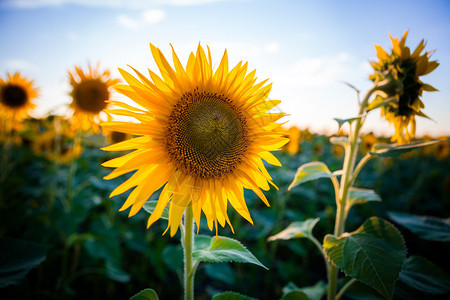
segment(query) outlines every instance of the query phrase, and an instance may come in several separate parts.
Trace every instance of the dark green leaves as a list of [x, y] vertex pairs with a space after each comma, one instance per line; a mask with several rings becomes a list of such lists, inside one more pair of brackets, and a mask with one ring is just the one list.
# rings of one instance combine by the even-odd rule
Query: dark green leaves
[[157, 293], [152, 289], [148, 288], [141, 291], [135, 295], [130, 298], [130, 300], [159, 300]]
[[[210, 237], [210, 242], [209, 247], [193, 251], [192, 255], [194, 259], [198, 261], [205, 262], [231, 262], [250, 263], [255, 264], [267, 269], [249, 250], [238, 241], [227, 237], [215, 236], [217, 237]], [[198, 249], [197, 247], [194, 248]]]
[[304, 287], [300, 288], [291, 282], [286, 285], [283, 289], [283, 296], [281, 300], [299, 300], [303, 299], [308, 300], [320, 300], [326, 292], [327, 286], [323, 281], [319, 281], [313, 286]]
[[[150, 214], [152, 214], [156, 206], [158, 201], [156, 200], [150, 200], [145, 203], [143, 207], [146, 212]], [[165, 209], [164, 207], [164, 210], [160, 218], [168, 220], [169, 218], [169, 209], [167, 205]]]
[[318, 161], [307, 163], [299, 167], [295, 175], [294, 179], [288, 188], [289, 190], [296, 186], [305, 182], [321, 178], [328, 178], [335, 177], [335, 175], [331, 173], [326, 164]]
[[348, 203], [349, 207], [353, 207], [352, 206], [357, 204], [361, 204], [372, 201], [381, 201], [381, 199], [379, 195], [374, 192], [376, 191], [369, 189], [364, 189], [351, 187], [349, 191], [348, 198]]
[[447, 242], [450, 241], [450, 219], [442, 219], [434, 217], [426, 216], [420, 216], [409, 214], [403, 213], [389, 212], [388, 214], [391, 219], [395, 222], [405, 227], [418, 235], [422, 238], [427, 240]]
[[40, 264], [46, 257], [47, 246], [40, 244], [8, 238], [0, 238], [0, 289], [9, 285], [18, 283], [30, 270]]
[[308, 219], [304, 221], [291, 223], [288, 227], [279, 233], [275, 235], [268, 238], [268, 241], [272, 241], [281, 239], [286, 240], [294, 238], [313, 238], [312, 231], [315, 226], [319, 220], [319, 217], [314, 219]]
[[413, 143], [407, 144], [400, 144], [402, 145], [394, 144], [378, 144], [374, 146], [374, 151], [369, 152], [373, 155], [376, 155], [380, 157], [395, 157], [407, 152], [417, 149], [421, 147], [428, 146], [439, 142], [443, 142], [444, 141], [436, 140], [432, 140], [434, 141], [420, 142]]
[[218, 294], [213, 297], [212, 300], [255, 300], [257, 299], [253, 298], [234, 292], [225, 292]]
[[390, 299], [392, 298], [394, 283], [398, 278], [404, 261], [406, 257], [406, 250], [402, 236], [394, 226], [383, 220], [375, 217], [371, 217], [362, 226], [355, 231], [349, 234], [345, 234], [339, 238], [331, 235], [327, 235], [324, 240], [324, 250], [329, 259], [349, 276], [357, 279], [369, 285], [374, 288], [384, 297]]
[[450, 276], [447, 274], [434, 264], [422, 257], [418, 256], [411, 256], [406, 261], [400, 274], [400, 280], [405, 283], [414, 288], [427, 293], [436, 294], [442, 294], [448, 292], [450, 289]]

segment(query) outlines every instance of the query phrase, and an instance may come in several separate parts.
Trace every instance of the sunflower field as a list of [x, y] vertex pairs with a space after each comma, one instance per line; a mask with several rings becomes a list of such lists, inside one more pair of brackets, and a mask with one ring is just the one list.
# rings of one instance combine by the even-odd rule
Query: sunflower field
[[[327, 134], [285, 125], [288, 114], [276, 110], [281, 101], [269, 99], [271, 84], [258, 80], [245, 62], [230, 66], [226, 49], [218, 64], [212, 62], [210, 48], [199, 45], [186, 62], [181, 62], [174, 48], [170, 56], [151, 44], [150, 50], [158, 68], [144, 75], [134, 69], [120, 71], [122, 78], [116, 78], [99, 66], [76, 67], [68, 73], [72, 101], [65, 116], [50, 114], [38, 119], [29, 116], [39, 92], [32, 81], [19, 73], [9, 74], [0, 81], [0, 160], [0, 299], [298, 299], [302, 300], [339, 299], [448, 299], [450, 295], [450, 171], [450, 137], [416, 136], [416, 117], [425, 117], [423, 99], [436, 88], [421, 81], [421, 77], [435, 70], [439, 65], [426, 50], [423, 41], [412, 51], [406, 44], [406, 31], [402, 38], [391, 38], [392, 48], [389, 52], [376, 45], [377, 61], [371, 63], [374, 72], [369, 78], [373, 85], [358, 102], [359, 113], [350, 119], [336, 119], [336, 133]], [[395, 128], [393, 136], [379, 136], [362, 130], [367, 113], [377, 113]], [[123, 94], [129, 101], [116, 101], [112, 93]]]

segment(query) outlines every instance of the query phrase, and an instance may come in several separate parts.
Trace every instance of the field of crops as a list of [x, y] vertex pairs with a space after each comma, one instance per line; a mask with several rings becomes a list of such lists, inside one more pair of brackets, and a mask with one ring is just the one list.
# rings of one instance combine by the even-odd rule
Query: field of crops
[[[3, 142], [2, 161], [3, 167], [0, 188], [0, 261], [10, 262], [9, 267], [0, 268], [1, 299], [127, 299], [145, 288], [153, 288], [161, 299], [179, 299], [182, 294], [183, 256], [179, 231], [173, 239], [167, 234], [163, 235], [168, 221], [160, 220], [147, 230], [146, 223], [149, 213], [142, 209], [131, 219], [126, 211], [118, 212], [129, 193], [111, 198], [107, 196], [124, 180], [123, 176], [109, 181], [101, 179], [111, 171], [101, 166], [102, 162], [118, 155], [98, 149], [123, 136], [111, 132], [109, 136], [86, 134], [81, 136], [80, 149], [73, 151], [74, 136], [66, 135], [46, 140], [47, 124], [58, 121], [62, 127], [65, 121], [53, 116], [42, 120], [28, 120], [22, 128], [16, 132], [6, 148]], [[340, 169], [344, 158], [342, 148], [328, 142], [330, 137], [301, 130], [296, 135], [297, 139], [273, 154], [282, 162], [282, 167], [267, 167], [278, 188], [265, 193], [272, 207], [267, 207], [249, 190], [245, 190], [245, 197], [254, 222], [253, 226], [230, 209], [228, 213], [236, 233], [232, 233], [228, 227], [219, 229], [219, 235], [240, 240], [268, 270], [254, 264], [232, 263], [200, 263], [195, 278], [195, 299], [208, 299], [221, 292], [230, 290], [259, 299], [279, 299], [291, 289], [316, 285], [311, 291], [318, 300], [323, 294], [320, 289], [326, 282], [326, 270], [320, 253], [308, 239], [301, 239], [268, 241], [268, 237], [278, 233], [292, 222], [320, 218], [313, 233], [320, 242], [326, 233], [332, 232], [336, 212], [332, 184], [325, 178], [307, 182], [287, 191], [299, 165], [312, 161], [324, 161], [332, 172]], [[409, 256], [419, 255], [427, 258], [448, 273], [450, 269], [450, 244], [415, 233], [396, 221], [392, 212], [448, 218], [450, 211], [450, 169], [449, 142], [442, 142], [406, 153], [394, 158], [379, 157], [369, 161], [355, 183], [358, 187], [373, 189], [383, 199], [356, 206], [347, 217], [347, 231], [353, 231], [371, 216], [377, 216], [394, 224], [403, 235]], [[347, 299], [383, 299], [378, 293], [362, 283], [356, 283], [346, 292]], [[393, 299], [426, 299], [429, 294], [415, 290], [400, 280], [396, 282]], [[199, 230], [200, 235], [213, 235], [203, 221]], [[60, 156], [54, 157], [55, 148], [59, 149]], [[154, 194], [150, 200], [158, 199]]]

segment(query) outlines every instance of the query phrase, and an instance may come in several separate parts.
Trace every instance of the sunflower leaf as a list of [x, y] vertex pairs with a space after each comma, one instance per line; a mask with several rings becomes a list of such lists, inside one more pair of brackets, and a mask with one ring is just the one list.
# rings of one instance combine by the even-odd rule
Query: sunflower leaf
[[384, 297], [388, 299], [392, 299], [394, 283], [398, 278], [404, 261], [406, 257], [406, 249], [403, 238], [399, 231], [391, 224], [379, 218], [373, 217], [365, 222], [362, 226], [352, 233], [347, 233], [338, 238], [332, 235], [325, 236], [323, 245], [325, 253], [332, 263], [344, 271], [347, 275], [359, 280], [375, 289]]
[[292, 188], [305, 182], [321, 178], [329, 178], [337, 176], [332, 174], [328, 168], [323, 162], [315, 161], [311, 162], [302, 165], [298, 169], [295, 175], [294, 179], [288, 188], [290, 191]]
[[158, 296], [155, 290], [148, 288], [141, 291], [135, 295], [130, 298], [130, 300], [159, 300]]
[[312, 231], [314, 227], [321, 218], [317, 218], [313, 219], [311, 218], [304, 221], [296, 222], [291, 223], [289, 226], [279, 233], [268, 238], [268, 241], [281, 240], [287, 240], [295, 238], [313, 238]]
[[446, 242], [450, 241], [450, 218], [444, 219], [434, 217], [426, 216], [421, 216], [410, 214], [404, 213], [388, 212], [388, 216], [395, 222], [405, 227], [414, 233], [419, 235], [419, 237], [426, 240]]
[[450, 291], [450, 276], [437, 266], [421, 256], [410, 256], [406, 261], [400, 274], [400, 280], [410, 286], [421, 291], [432, 294], [442, 294]]
[[381, 200], [380, 196], [373, 190], [369, 189], [364, 189], [351, 187], [349, 190], [348, 201], [349, 207], [351, 207], [357, 204], [362, 204], [373, 201], [377, 201], [380, 202]]
[[374, 145], [374, 151], [371, 151], [370, 154], [379, 156], [380, 157], [395, 157], [407, 152], [426, 146], [432, 145], [436, 143], [442, 142], [446, 142], [442, 140], [431, 140], [433, 141], [419, 142], [407, 144], [380, 144]]
[[[146, 212], [150, 214], [152, 214], [158, 202], [157, 200], [150, 200], [145, 203], [143, 207]], [[169, 209], [167, 205], [165, 209], [164, 207], [164, 210], [160, 218], [160, 219], [164, 219], [168, 220], [169, 218]]]
[[349, 146], [350, 144], [348, 137], [342, 136], [333, 136], [335, 137], [330, 137], [329, 142], [335, 145], [340, 145], [344, 147], [345, 148]]
[[216, 262], [214, 263], [227, 262], [252, 263], [267, 269], [247, 248], [238, 241], [234, 239], [229, 238], [220, 236], [214, 236], [216, 237], [211, 237], [211, 241], [208, 248], [201, 249], [193, 251], [192, 255], [194, 259], [198, 261], [205, 262]]
[[21, 279], [25, 277], [30, 270], [38, 265], [45, 260], [48, 247], [44, 245], [26, 241], [9, 238], [0, 238], [0, 288], [1, 288], [18, 283]]
[[[290, 282], [282, 289], [283, 295], [282, 299], [304, 299], [301, 297], [308, 296], [305, 299], [312, 300], [320, 300], [327, 291], [327, 285], [322, 281], [318, 281], [315, 285], [301, 288], [296, 285], [292, 282]], [[300, 292], [302, 293], [295, 293]]]
[[224, 292], [214, 295], [216, 296], [213, 296], [212, 300], [256, 300], [255, 298], [249, 297], [235, 292], [227, 291], [228, 292]]
[[338, 122], [339, 128], [337, 129], [340, 129], [344, 124], [348, 122], [350, 124], [354, 121], [362, 118], [360, 117], [362, 116], [357, 116], [359, 117], [348, 118], [346, 119], [334, 118], [335, 121]]

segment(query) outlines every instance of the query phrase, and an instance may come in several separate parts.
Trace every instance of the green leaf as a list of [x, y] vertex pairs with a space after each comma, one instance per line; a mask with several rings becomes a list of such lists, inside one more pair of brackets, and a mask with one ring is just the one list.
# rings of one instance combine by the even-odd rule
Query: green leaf
[[342, 136], [338, 136], [334, 137], [330, 137], [329, 142], [335, 145], [340, 145], [344, 147], [345, 148], [349, 146], [350, 144], [348, 137]]
[[[145, 211], [149, 213], [150, 214], [152, 214], [158, 202], [157, 200], [150, 200], [145, 203], [143, 207]], [[168, 206], [166, 206], [160, 218], [168, 220], [169, 218], [169, 210]]]
[[234, 280], [235, 276], [234, 277], [233, 271], [229, 264], [221, 263], [219, 264], [206, 264], [204, 267], [205, 272], [208, 276], [210, 278], [218, 280], [226, 283], [231, 286], [234, 284]]
[[169, 268], [170, 269], [175, 272], [182, 270], [183, 266], [183, 251], [182, 247], [178, 244], [179, 245], [167, 244], [169, 245], [165, 246], [162, 252], [162, 259], [164, 262]]
[[446, 242], [450, 241], [450, 218], [444, 219], [439, 218], [435, 217], [425, 216], [420, 216], [411, 214], [394, 212], [388, 212], [388, 216], [395, 222], [405, 227], [422, 238], [427, 240], [436, 241]]
[[250, 297], [234, 292], [227, 291], [229, 292], [224, 292], [217, 294], [211, 298], [213, 299], [211, 300], [258, 300], [255, 298]]
[[353, 207], [352, 206], [357, 204], [361, 204], [372, 201], [381, 201], [381, 199], [379, 195], [373, 190], [369, 189], [364, 189], [351, 187], [349, 190], [348, 199], [348, 203], [349, 207]]
[[400, 233], [393, 225], [388, 222], [378, 218], [372, 217], [365, 222], [362, 226], [352, 233], [343, 234], [340, 238], [330, 235], [325, 236], [324, 243], [324, 249], [329, 259], [349, 276], [361, 281], [374, 288], [385, 298], [391, 299], [395, 282], [398, 278], [404, 261], [406, 257], [406, 249], [403, 238]]
[[231, 262], [250, 263], [255, 264], [267, 269], [249, 250], [238, 241], [227, 237], [216, 236], [211, 238], [211, 242], [209, 247], [205, 249], [194, 250], [192, 254], [193, 258], [199, 261], [204, 262]]
[[126, 283], [130, 281], [130, 275], [127, 273], [117, 265], [114, 264], [107, 260], [106, 265], [106, 276], [111, 279], [117, 281], [117, 282]]
[[[294, 293], [288, 297], [302, 297], [302, 295], [306, 295], [308, 297], [305, 299], [314, 300], [320, 300], [325, 294], [327, 290], [327, 286], [323, 281], [319, 281], [313, 286], [311, 286], [300, 288], [296, 285], [294, 283], [290, 282], [282, 289], [283, 293], [283, 298], [281, 299], [285, 299], [284, 297], [289, 295], [289, 294], [293, 292], [300, 291], [301, 293], [302, 294], [298, 294]], [[297, 299], [297, 298], [291, 298], [293, 299]]]
[[309, 298], [303, 291], [299, 290], [295, 290], [285, 294], [281, 299], [282, 300], [310, 300]]
[[38, 265], [45, 260], [48, 247], [44, 245], [26, 241], [2, 237], [4, 238], [0, 238], [0, 288], [2, 288], [19, 282], [30, 270]]
[[370, 154], [379, 156], [380, 157], [395, 157], [413, 150], [417, 149], [421, 147], [432, 145], [436, 143], [443, 142], [442, 140], [433, 140], [431, 141], [423, 142], [419, 142], [407, 144], [380, 144], [374, 145], [374, 151], [371, 151]]
[[317, 218], [313, 219], [311, 218], [304, 221], [296, 222], [291, 223], [288, 227], [279, 233], [275, 235], [268, 238], [268, 241], [272, 241], [281, 239], [284, 240], [288, 240], [294, 238], [313, 238], [312, 231], [314, 227], [321, 218]]
[[410, 256], [406, 261], [400, 274], [400, 280], [410, 286], [421, 291], [432, 294], [442, 294], [450, 291], [450, 276], [441, 269], [431, 262], [424, 258], [419, 256]]
[[157, 293], [152, 289], [148, 288], [141, 291], [135, 295], [130, 298], [130, 300], [159, 300]]
[[288, 188], [289, 191], [294, 187], [305, 182], [321, 178], [329, 178], [337, 176], [332, 174], [328, 168], [323, 162], [315, 161], [304, 164], [298, 168], [294, 179]]
[[334, 118], [335, 121], [338, 122], [339, 128], [340, 129], [344, 124], [348, 122], [350, 124], [354, 121], [362, 118], [360, 117], [362, 116], [357, 116], [359, 117], [348, 118], [346, 119]]

